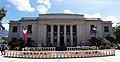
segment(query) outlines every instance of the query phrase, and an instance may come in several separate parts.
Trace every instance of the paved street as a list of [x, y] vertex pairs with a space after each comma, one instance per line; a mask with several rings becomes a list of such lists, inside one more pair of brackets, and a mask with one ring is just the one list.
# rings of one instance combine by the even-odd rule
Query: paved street
[[[0, 62], [34, 62], [32, 61], [37, 62], [120, 62], [120, 50], [116, 50], [115, 53], [116, 51], [116, 55], [114, 56], [100, 57], [84, 58], [73, 58], [59, 59], [31, 59], [17, 58], [9, 58], [1, 56], [0, 57]], [[1, 54], [0, 53], [0, 55], [1, 55]]]

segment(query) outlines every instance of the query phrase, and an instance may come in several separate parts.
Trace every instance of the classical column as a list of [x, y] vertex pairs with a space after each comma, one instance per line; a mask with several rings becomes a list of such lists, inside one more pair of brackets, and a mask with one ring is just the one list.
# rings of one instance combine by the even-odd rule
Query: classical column
[[54, 29], [53, 31], [53, 25], [51, 25], [51, 43], [52, 45], [50, 46], [53, 46], [53, 33]]
[[57, 46], [61, 46], [59, 45], [60, 41], [60, 25], [57, 25]]
[[[84, 28], [80, 28], [80, 27], [83, 27], [83, 25], [80, 26], [80, 25], [75, 26], [77, 27], [77, 46], [81, 45], [81, 36], [83, 36], [83, 31], [81, 32], [81, 30], [83, 30]], [[80, 35], [82, 35], [80, 36]]]
[[67, 46], [66, 43], [66, 24], [64, 27], [64, 42], [65, 46]]
[[70, 25], [70, 36], [71, 46], [73, 46], [73, 27], [74, 26]]

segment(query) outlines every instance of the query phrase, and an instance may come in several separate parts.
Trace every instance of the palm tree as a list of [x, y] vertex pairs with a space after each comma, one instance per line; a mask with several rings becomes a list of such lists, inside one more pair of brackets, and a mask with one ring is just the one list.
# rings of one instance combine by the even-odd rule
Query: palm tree
[[1, 22], [2, 20], [6, 15], [7, 10], [3, 7], [1, 8], [0, 9], [0, 29], [5, 30], [5, 28], [3, 27]]

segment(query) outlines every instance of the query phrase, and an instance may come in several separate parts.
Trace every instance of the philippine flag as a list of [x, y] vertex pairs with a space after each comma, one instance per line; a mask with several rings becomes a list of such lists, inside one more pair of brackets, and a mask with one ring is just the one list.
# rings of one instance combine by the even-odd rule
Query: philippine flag
[[90, 32], [91, 35], [95, 35], [96, 31], [96, 29], [92, 29]]
[[28, 35], [28, 31], [26, 30], [22, 30], [22, 36], [24, 40], [27, 40]]

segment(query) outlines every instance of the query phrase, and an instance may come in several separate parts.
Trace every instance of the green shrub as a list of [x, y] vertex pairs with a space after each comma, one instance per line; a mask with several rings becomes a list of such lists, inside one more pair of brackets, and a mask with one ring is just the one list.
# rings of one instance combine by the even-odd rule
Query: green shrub
[[111, 34], [109, 35], [105, 38], [111, 42], [111, 43], [114, 42], [114, 44], [116, 40], [116, 36], [113, 34]]
[[103, 38], [101, 41], [101, 45], [111, 45], [111, 44], [107, 39]]
[[82, 48], [82, 50], [96, 50], [96, 48], [92, 47], [86, 47]]

